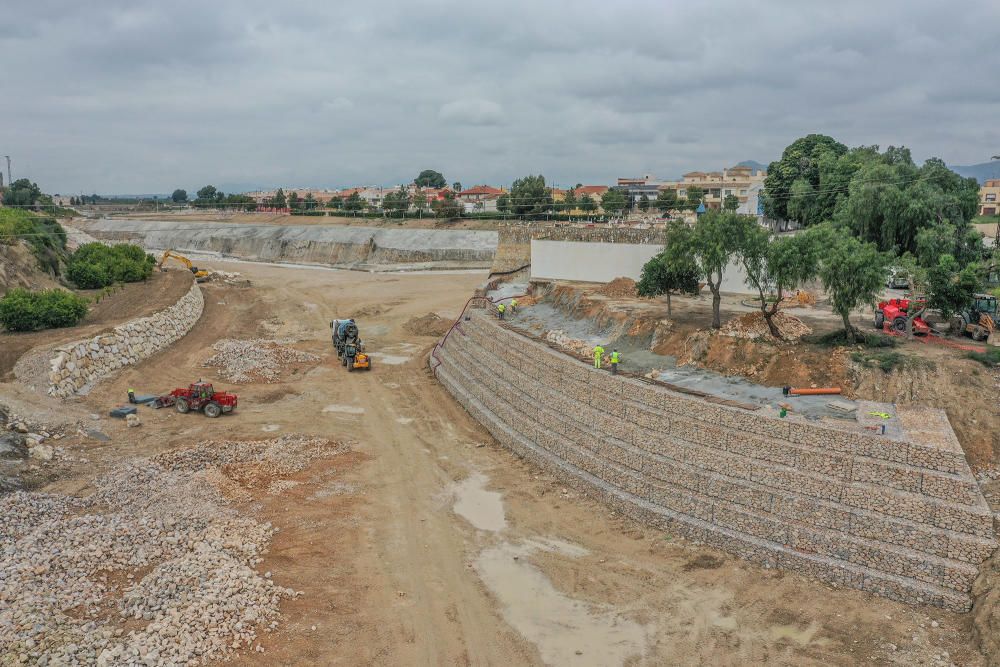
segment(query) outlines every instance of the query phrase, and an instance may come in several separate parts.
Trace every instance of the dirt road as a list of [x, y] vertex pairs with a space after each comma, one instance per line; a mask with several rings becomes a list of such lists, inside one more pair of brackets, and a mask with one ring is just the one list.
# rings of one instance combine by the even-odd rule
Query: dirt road
[[[836, 590], [794, 575], [760, 569], [726, 555], [625, 520], [569, 490], [500, 447], [441, 388], [427, 369], [426, 357], [436, 338], [406, 333], [407, 323], [432, 311], [453, 318], [483, 274], [386, 275], [216, 262], [210, 267], [242, 272], [253, 288], [207, 284], [205, 314], [192, 331], [174, 346], [97, 388], [79, 407], [101, 412], [123, 399], [127, 386], [144, 393], [182, 385], [200, 376], [241, 395], [237, 414], [213, 420], [197, 414], [142, 410], [143, 426], [136, 430], [102, 420], [112, 443], [83, 442], [73, 451], [88, 461], [47, 490], [85, 494], [91, 478], [121, 457], [149, 454], [211, 439], [265, 437], [283, 433], [317, 434], [352, 443], [352, 453], [306, 467], [281, 494], [258, 493], [240, 509], [270, 521], [280, 529], [259, 571], [272, 571], [275, 581], [304, 594], [283, 603], [279, 630], [262, 636], [263, 653], [243, 653], [234, 662], [241, 665], [328, 665], [743, 664], [769, 661], [780, 664], [935, 663], [982, 664], [970, 641], [968, 617], [892, 603], [855, 591]], [[295, 339], [294, 348], [323, 355], [321, 362], [290, 367], [280, 383], [232, 386], [202, 364], [219, 338]], [[330, 345], [328, 320], [347, 315], [356, 317], [375, 361], [371, 373], [349, 373], [339, 365]]]

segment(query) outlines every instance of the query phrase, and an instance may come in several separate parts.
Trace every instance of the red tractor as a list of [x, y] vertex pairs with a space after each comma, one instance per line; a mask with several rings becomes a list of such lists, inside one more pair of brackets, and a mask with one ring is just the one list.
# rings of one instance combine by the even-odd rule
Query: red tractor
[[209, 417], [214, 418], [224, 413], [230, 413], [237, 407], [238, 399], [237, 395], [226, 392], [216, 392], [212, 384], [200, 381], [192, 384], [187, 388], [177, 388], [168, 394], [157, 398], [155, 407], [165, 407], [171, 405], [175, 405], [178, 412], [187, 413], [192, 410], [201, 410]]
[[[896, 331], [901, 333], [905, 332], [908, 312], [911, 307], [922, 309], [927, 301], [922, 298], [909, 299], [905, 298], [891, 298], [878, 304], [875, 314], [874, 324], [877, 329], [884, 329], [886, 322]], [[922, 317], [918, 316], [913, 320], [913, 334], [927, 334], [931, 332], [931, 327]]]

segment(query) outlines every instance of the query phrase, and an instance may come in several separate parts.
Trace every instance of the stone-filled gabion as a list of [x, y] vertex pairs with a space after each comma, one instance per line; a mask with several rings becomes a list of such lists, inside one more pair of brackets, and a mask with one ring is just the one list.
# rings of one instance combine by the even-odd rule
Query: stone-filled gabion
[[191, 289], [174, 305], [150, 316], [134, 320], [118, 326], [109, 333], [61, 346], [50, 360], [49, 384], [48, 395], [63, 398], [68, 397], [86, 390], [101, 379], [126, 366], [135, 364], [161, 350], [186, 334], [201, 316], [204, 305], [204, 298], [198, 285], [193, 283]]
[[480, 313], [460, 326], [437, 352], [436, 375], [453, 396], [504, 445], [619, 511], [664, 530], [674, 531], [769, 567], [778, 567], [911, 603], [924, 603], [965, 611], [971, 606], [969, 591], [979, 567], [997, 546], [990, 512], [943, 414], [929, 415], [939, 432], [920, 431], [912, 438], [877, 437], [855, 429], [787, 420], [718, 404], [629, 378], [615, 377], [522, 336]]

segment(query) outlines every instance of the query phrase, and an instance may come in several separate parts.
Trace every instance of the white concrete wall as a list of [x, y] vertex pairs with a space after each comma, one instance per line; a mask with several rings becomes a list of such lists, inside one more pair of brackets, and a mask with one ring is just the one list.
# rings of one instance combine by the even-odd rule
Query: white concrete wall
[[[664, 248], [657, 244], [602, 243], [540, 240], [532, 239], [531, 244], [531, 279], [563, 280], [606, 283], [617, 277], [628, 277], [638, 281], [644, 264]], [[721, 287], [723, 292], [739, 294], [753, 294], [752, 290], [745, 285], [745, 271], [737, 264], [731, 262], [725, 271]]]

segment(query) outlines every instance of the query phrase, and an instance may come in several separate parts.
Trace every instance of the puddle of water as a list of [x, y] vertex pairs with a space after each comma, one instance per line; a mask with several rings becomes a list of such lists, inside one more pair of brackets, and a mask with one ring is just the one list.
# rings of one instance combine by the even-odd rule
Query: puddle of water
[[395, 421], [400, 424], [405, 425], [412, 423], [414, 421], [413, 418], [403, 417], [396, 417]]
[[628, 658], [645, 653], [649, 633], [646, 627], [624, 617], [610, 607], [593, 605], [570, 597], [555, 589], [547, 577], [523, 558], [538, 550], [568, 551], [567, 555], [578, 554], [581, 548], [565, 543], [537, 540], [514, 545], [509, 543], [484, 551], [476, 561], [475, 568], [482, 579], [502, 603], [505, 620], [538, 648], [544, 663], [555, 665], [622, 665]]
[[322, 412], [326, 413], [331, 412], [353, 414], [362, 414], [366, 411], [362, 407], [338, 404], [331, 404], [323, 408]]
[[489, 491], [484, 488], [489, 479], [482, 473], [474, 473], [461, 482], [454, 485], [452, 489], [455, 499], [453, 506], [455, 513], [464, 518], [477, 529], [495, 532], [503, 530], [506, 526], [506, 521], [502, 498], [499, 492]]
[[267, 432], [273, 432], [279, 430], [281, 427], [277, 424], [267, 424], [262, 427], [262, 431]]

